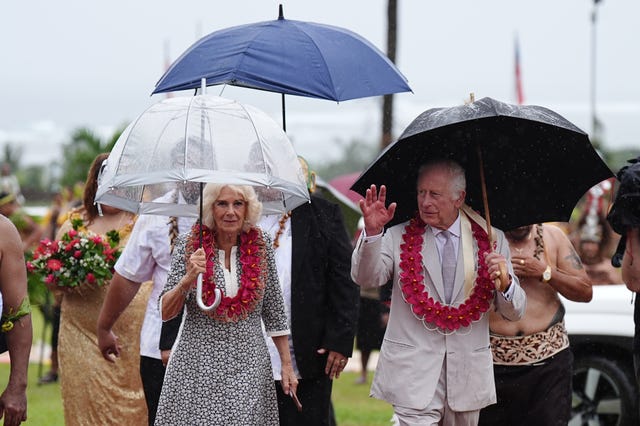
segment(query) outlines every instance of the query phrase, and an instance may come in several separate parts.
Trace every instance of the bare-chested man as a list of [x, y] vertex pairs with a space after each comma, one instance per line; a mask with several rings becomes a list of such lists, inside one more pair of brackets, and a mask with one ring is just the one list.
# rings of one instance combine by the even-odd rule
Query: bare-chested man
[[563, 319], [564, 309], [558, 294], [574, 301], [589, 302], [592, 297], [591, 283], [579, 257], [569, 239], [559, 227], [539, 224], [517, 228], [505, 233], [510, 245], [513, 268], [527, 296], [527, 309], [523, 318], [514, 322], [506, 321], [493, 312], [490, 318], [491, 342], [494, 359], [494, 369], [498, 403], [486, 408], [481, 412], [480, 425], [514, 425], [566, 425], [569, 421], [571, 406], [571, 384], [573, 356], [569, 349], [569, 342]]
[[28, 301], [26, 269], [20, 236], [16, 228], [6, 216], [0, 215], [0, 279], [0, 304], [2, 332], [6, 334], [6, 338], [10, 359], [10, 371], [9, 380], [0, 397], [0, 418], [4, 418], [4, 425], [11, 426], [16, 426], [27, 419], [27, 399], [26, 395], [28, 363], [32, 342], [32, 328], [30, 312]]

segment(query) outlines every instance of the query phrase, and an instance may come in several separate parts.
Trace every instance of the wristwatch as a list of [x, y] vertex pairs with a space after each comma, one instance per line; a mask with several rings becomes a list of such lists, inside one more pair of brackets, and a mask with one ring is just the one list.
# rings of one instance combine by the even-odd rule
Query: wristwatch
[[548, 264], [542, 275], [542, 280], [544, 283], [548, 283], [550, 281], [552, 273], [552, 268]]

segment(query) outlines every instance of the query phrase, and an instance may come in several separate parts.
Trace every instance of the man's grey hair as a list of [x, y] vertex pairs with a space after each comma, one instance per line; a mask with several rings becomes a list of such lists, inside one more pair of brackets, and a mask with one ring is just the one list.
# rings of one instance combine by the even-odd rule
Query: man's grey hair
[[453, 160], [447, 159], [435, 159], [422, 164], [418, 170], [417, 182], [420, 180], [424, 173], [432, 171], [437, 169], [444, 170], [448, 173], [451, 178], [450, 181], [450, 188], [455, 200], [459, 197], [463, 191], [466, 191], [466, 185], [465, 170], [460, 164]]

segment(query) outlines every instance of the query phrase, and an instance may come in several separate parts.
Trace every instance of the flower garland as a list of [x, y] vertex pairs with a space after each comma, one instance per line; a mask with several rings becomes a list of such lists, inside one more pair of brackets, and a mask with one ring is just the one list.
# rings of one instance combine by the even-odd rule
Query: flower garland
[[421, 321], [432, 324], [446, 332], [453, 332], [462, 327], [467, 327], [473, 322], [477, 321], [490, 308], [493, 297], [495, 287], [489, 276], [485, 256], [490, 250], [490, 244], [486, 233], [476, 222], [471, 221], [473, 236], [478, 245], [478, 266], [476, 282], [468, 298], [457, 307], [447, 305], [433, 299], [425, 289], [421, 254], [423, 243], [423, 236], [426, 224], [416, 216], [406, 225], [401, 246], [400, 263], [400, 283], [404, 299], [411, 307], [413, 314]]
[[[254, 311], [257, 305], [264, 295], [266, 267], [264, 263], [266, 258], [266, 245], [259, 228], [251, 227], [249, 231], [240, 233], [240, 247], [239, 245], [241, 269], [239, 288], [236, 295], [232, 297], [223, 296], [219, 305], [215, 310], [205, 313], [214, 319], [223, 322], [236, 322], [246, 319], [249, 314]], [[206, 271], [203, 278], [202, 299], [207, 305], [211, 305], [215, 298], [214, 290], [217, 288], [215, 280], [215, 270], [217, 262], [218, 252], [215, 241], [214, 235], [207, 226], [202, 225], [202, 243], [206, 258]], [[200, 246], [199, 241], [199, 225], [195, 224], [191, 236], [191, 246], [195, 252]]]

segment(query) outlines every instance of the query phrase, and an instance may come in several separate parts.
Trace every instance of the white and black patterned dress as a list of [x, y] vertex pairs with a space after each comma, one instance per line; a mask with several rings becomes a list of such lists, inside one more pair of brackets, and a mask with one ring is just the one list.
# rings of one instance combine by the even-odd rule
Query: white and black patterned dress
[[[268, 270], [264, 296], [247, 318], [236, 322], [220, 322], [209, 317], [197, 306], [194, 289], [185, 301], [186, 313], [168, 364], [157, 411], [155, 425], [217, 425], [258, 426], [279, 424], [277, 402], [270, 360], [261, 327], [262, 318], [267, 331], [277, 335], [288, 334], [289, 329], [269, 236], [262, 234], [265, 240]], [[181, 235], [177, 241], [172, 258], [171, 267], [163, 294], [176, 286], [185, 273], [185, 252], [187, 235]], [[217, 286], [224, 292], [224, 273], [220, 266], [216, 265], [215, 273]], [[235, 258], [237, 272], [241, 270], [239, 256]]]

